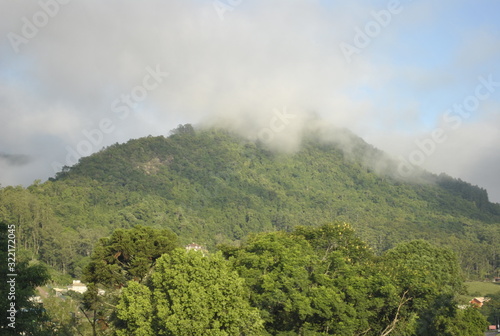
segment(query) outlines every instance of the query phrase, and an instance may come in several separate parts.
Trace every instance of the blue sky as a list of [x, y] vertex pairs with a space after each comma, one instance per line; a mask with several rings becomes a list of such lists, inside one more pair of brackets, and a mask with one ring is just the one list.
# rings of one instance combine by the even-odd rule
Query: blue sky
[[[484, 35], [497, 39], [500, 35], [499, 25], [497, 15], [500, 11], [500, 3], [486, 2], [457, 2], [449, 6], [438, 5], [435, 11], [421, 22], [406, 24], [407, 16], [411, 16], [412, 7], [416, 3], [410, 3], [401, 13], [394, 17], [395, 22], [385, 29], [396, 31], [387, 33], [392, 35], [390, 41], [386, 41], [382, 33], [379, 38], [375, 38], [367, 50], [374, 66], [387, 67], [396, 72], [392, 79], [376, 90], [372, 87], [366, 87], [361, 91], [366, 93], [363, 98], [378, 102], [380, 108], [384, 107], [384, 97], [380, 90], [397, 92], [397, 98], [402, 106], [413, 100], [418, 101], [421, 107], [419, 112], [421, 121], [428, 127], [435, 126], [436, 121], [449, 105], [469, 94], [474, 89], [479, 75], [494, 74], [494, 78], [500, 78], [500, 65], [498, 61], [498, 49], [496, 54], [481, 55], [481, 50], [465, 50]], [[410, 78], [404, 73], [411, 70], [414, 75], [424, 78]], [[426, 85], [419, 83], [426, 77], [427, 81]], [[500, 94], [493, 98], [498, 102]], [[467, 63], [467, 57], [472, 59]], [[357, 57], [364, 57], [363, 53]]]
[[[295, 151], [300, 141], [300, 132], [311, 111], [320, 117], [323, 124], [346, 127], [395, 158], [410, 159], [419, 149], [416, 143], [432, 137], [432, 132], [439, 128], [445, 129], [446, 141], [435, 146], [419, 165], [435, 173], [445, 172], [487, 189], [492, 199], [500, 203], [500, 180], [497, 173], [500, 162], [500, 87], [479, 103], [478, 107], [454, 129], [444, 119], [447, 109], [473, 95], [482, 77], [500, 82], [500, 2], [493, 0], [469, 1], [401, 1], [398, 12], [372, 37], [369, 45], [358, 50], [349, 63], [341, 49], [341, 43], [355, 45], [356, 30], [375, 24], [373, 12], [387, 11], [392, 1], [284, 1], [243, 0], [238, 3], [220, 0], [229, 10], [217, 12], [213, 1], [196, 0], [146, 1], [92, 1], [74, 0], [66, 4], [51, 0], [36, 2], [3, 2], [0, 9], [0, 179], [2, 185], [29, 184], [36, 179], [44, 180], [55, 174], [54, 163], [66, 164], [69, 151], [84, 148], [85, 133], [97, 129], [103, 120], [109, 120], [114, 128], [91, 146], [91, 153], [111, 144], [147, 135], [165, 135], [180, 123], [223, 124], [250, 138], [258, 138], [260, 132], [267, 127], [278, 109], [285, 109], [294, 116], [294, 121], [276, 135], [271, 145], [282, 150]], [[147, 96], [121, 120], [111, 104], [123, 95], [139, 94], [149, 67], [170, 73], [155, 89], [145, 90]], [[26, 21], [44, 20], [33, 37], [25, 38]], [[12, 42], [13, 35], [27, 39], [16, 47]], [[41, 4], [51, 4], [51, 16]]]

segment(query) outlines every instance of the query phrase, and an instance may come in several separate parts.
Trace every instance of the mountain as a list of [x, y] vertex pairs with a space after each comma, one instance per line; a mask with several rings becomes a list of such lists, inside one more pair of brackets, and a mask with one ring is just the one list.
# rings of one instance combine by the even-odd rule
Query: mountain
[[173, 230], [185, 244], [195, 242], [210, 249], [221, 243], [236, 244], [251, 232], [288, 230], [297, 225], [315, 226], [338, 220], [351, 223], [360, 237], [379, 253], [400, 242], [421, 238], [436, 244], [451, 247], [459, 256], [463, 269], [470, 279], [497, 275], [500, 233], [500, 205], [489, 202], [485, 190], [443, 174], [437, 176], [424, 171], [409, 181], [398, 176], [396, 163], [383, 153], [346, 130], [333, 129], [328, 132], [305, 132], [300, 149], [292, 153], [271, 151], [265, 143], [254, 142], [222, 129], [195, 129], [189, 124], [175, 129], [169, 137], [147, 137], [113, 145], [79, 161], [74, 167], [66, 167], [52, 179], [44, 183], [36, 182], [28, 188], [8, 187], [0, 189], [0, 220], [16, 225], [19, 243], [25, 250], [58, 270], [79, 276], [98, 238], [109, 235], [115, 228], [129, 228], [139, 224]]

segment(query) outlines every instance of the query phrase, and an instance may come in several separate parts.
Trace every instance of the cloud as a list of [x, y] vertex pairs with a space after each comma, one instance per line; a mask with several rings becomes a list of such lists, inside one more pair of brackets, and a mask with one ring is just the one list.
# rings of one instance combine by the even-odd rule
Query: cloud
[[[132, 135], [139, 136], [149, 133], [167, 133], [172, 119], [182, 119], [186, 122], [211, 122], [222, 119], [232, 127], [255, 136], [270, 124], [275, 109], [285, 106], [302, 117], [313, 111], [324, 113], [330, 121], [347, 125], [350, 119], [363, 113], [359, 103], [352, 103], [342, 90], [345, 85], [355, 85], [356, 72], [370, 73], [361, 60], [353, 70], [346, 67], [344, 58], [338, 49], [337, 33], [329, 27], [330, 20], [346, 23], [341, 13], [331, 13], [326, 17], [316, 3], [300, 1], [291, 6], [289, 2], [276, 2], [271, 6], [264, 2], [243, 3], [232, 11], [225, 12], [223, 22], [210, 2], [203, 4], [195, 1], [151, 2], [147, 4], [108, 2], [74, 2], [61, 7], [58, 14], [27, 43], [20, 46], [20, 59], [12, 58], [20, 88], [14, 95], [6, 94], [5, 101], [15, 106], [18, 113], [9, 116], [13, 124], [20, 125], [29, 135], [34, 132], [54, 134], [75, 147], [83, 138], [82, 131], [94, 127], [104, 118], [111, 118], [118, 126], [108, 142], [124, 141]], [[151, 92], [141, 109], [125, 120], [118, 120], [111, 107], [113, 101], [140, 84], [148, 66], [159, 67], [170, 74], [160, 88]], [[11, 17], [30, 17], [38, 8], [15, 5]], [[296, 142], [298, 128], [291, 126], [279, 136], [282, 141]], [[19, 25], [10, 19], [12, 26], [5, 28], [20, 32]], [[28, 82], [32, 90], [23, 91]], [[157, 121], [156, 125], [149, 124], [152, 117]], [[34, 104], [24, 104], [25, 97]], [[153, 112], [138, 113], [143, 108]], [[2, 115], [8, 111], [0, 106]], [[36, 125], [41, 129], [31, 131]]]
[[[166, 134], [179, 123], [224, 124], [251, 138], [272, 137], [273, 145], [290, 151], [297, 147], [302, 124], [315, 114], [326, 124], [349, 128], [370, 142], [394, 155], [411, 149], [414, 139], [432, 129], [432, 115], [421, 121], [428, 109], [436, 109], [437, 119], [443, 108], [463, 97], [463, 92], [453, 93], [455, 80], [469, 81], [457, 87], [466, 91], [483, 73], [477, 63], [497, 58], [493, 35], [480, 26], [481, 35], [453, 36], [460, 46], [443, 43], [447, 53], [461, 52], [444, 68], [426, 67], [428, 59], [441, 57], [440, 44], [448, 30], [434, 29], [444, 27], [451, 14], [456, 17], [454, 2], [444, 2], [437, 6], [429, 1], [403, 3], [403, 10], [348, 64], [339, 47], [340, 42], [352, 42], [357, 28], [374, 19], [371, 12], [387, 9], [388, 2], [353, 1], [348, 3], [337, 1], [244, 1], [223, 13], [223, 21], [210, 1], [73, 1], [60, 6], [57, 13], [15, 52], [6, 37], [0, 43], [0, 130], [0, 151], [23, 153], [37, 158], [31, 165], [36, 174], [22, 173], [23, 179], [39, 174], [41, 178], [55, 175], [51, 162], [65, 163], [68, 147], [75, 149], [84, 141], [90, 141], [83, 133], [99, 129], [102, 120], [110, 120], [114, 129], [92, 145], [93, 152], [113, 143], [151, 134]], [[148, 67], [158, 67], [170, 75], [122, 119], [113, 109], [113, 102], [142, 85]], [[41, 9], [39, 4], [9, 1], [1, 15], [0, 36], [23, 32], [23, 17], [31, 20]], [[489, 149], [470, 135], [469, 143], [479, 146], [476, 150], [462, 152], [471, 159], [437, 160], [432, 168], [464, 174], [475, 169], [481, 171]], [[2, 169], [1, 183], [19, 183], [22, 174]], [[276, 110], [294, 115], [287, 124], [278, 124]], [[452, 170], [459, 164], [464, 164], [462, 171]], [[474, 167], [465, 163], [473, 160], [479, 164]], [[478, 128], [471, 129], [470, 134], [480, 134]], [[490, 181], [484, 181], [485, 186], [495, 185]], [[477, 50], [483, 50], [480, 56], [474, 56]]]
[[23, 166], [29, 164], [32, 160], [29, 155], [17, 154], [11, 154], [1, 153], [0, 151], [0, 161], [2, 161], [11, 166]]
[[[459, 129], [447, 133], [448, 137], [444, 143], [439, 145], [436, 151], [429, 159], [425, 166], [428, 169], [437, 173], [441, 172], [445, 172], [453, 176], [457, 176], [471, 183], [487, 189], [491, 199], [500, 203], [500, 180], [498, 177], [498, 170], [496, 167], [500, 167], [500, 153], [498, 145], [500, 142], [500, 115], [496, 112], [490, 112], [482, 119], [478, 119], [462, 125]], [[490, 104], [484, 109], [494, 111], [498, 111], [500, 105], [496, 104]]]

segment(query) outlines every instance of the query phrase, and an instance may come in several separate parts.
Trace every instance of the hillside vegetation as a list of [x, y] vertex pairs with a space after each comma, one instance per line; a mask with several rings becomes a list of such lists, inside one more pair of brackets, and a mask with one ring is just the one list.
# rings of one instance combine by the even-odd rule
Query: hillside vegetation
[[425, 172], [418, 178], [405, 182], [395, 174], [395, 165], [383, 153], [346, 131], [337, 129], [339, 141], [326, 142], [313, 134], [305, 134], [301, 148], [296, 153], [278, 153], [271, 151], [263, 144], [249, 141], [227, 131], [218, 129], [195, 130], [188, 124], [175, 129], [169, 137], [147, 137], [111, 146], [81, 160], [74, 167], [66, 167], [52, 179], [44, 183], [36, 182], [27, 188], [9, 186], [0, 189], [0, 221], [16, 225], [18, 244], [30, 255], [60, 271], [79, 278], [99, 237], [108, 236], [117, 228], [129, 229], [137, 225], [172, 229], [184, 244], [195, 242], [213, 250], [218, 243], [239, 246], [241, 240], [250, 233], [281, 230], [290, 232], [296, 226], [315, 226], [334, 221], [349, 222], [359, 235], [378, 255], [404, 241], [423, 239], [437, 245], [448, 247], [455, 251], [468, 279], [481, 279], [498, 274], [500, 243], [500, 205], [490, 203], [485, 190], [445, 175], [436, 176]]

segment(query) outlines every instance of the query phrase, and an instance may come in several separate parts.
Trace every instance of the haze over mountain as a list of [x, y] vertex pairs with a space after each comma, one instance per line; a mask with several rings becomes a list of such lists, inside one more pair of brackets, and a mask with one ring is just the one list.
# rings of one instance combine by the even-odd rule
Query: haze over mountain
[[[9, 316], [0, 324], [1, 334], [52, 335], [293, 335], [435, 335], [482, 336], [488, 324], [497, 324], [500, 294], [480, 293], [492, 299], [481, 309], [466, 307], [464, 281], [488, 281], [500, 275], [500, 41], [500, 1], [428, 0], [274, 0], [147, 0], [43, 0], [35, 1], [3, 1], [0, 7], [0, 212], [2, 273], [15, 277], [0, 283], [0, 304]], [[63, 287], [78, 278], [87, 290], [83, 295], [70, 291], [62, 298], [49, 287]], [[38, 290], [43, 303], [32, 299], [40, 286], [51, 285]]]
[[138, 225], [172, 229], [183, 243], [199, 242], [210, 249], [221, 243], [238, 244], [250, 233], [280, 230], [290, 231], [297, 225], [316, 226], [329, 222], [344, 221], [352, 225], [359, 236], [371, 246], [376, 253], [381, 253], [400, 242], [420, 238], [451, 248], [456, 252], [467, 277], [474, 279], [492, 276], [498, 270], [497, 257], [500, 247], [495, 243], [500, 237], [500, 205], [489, 202], [486, 190], [446, 175], [436, 175], [423, 171], [409, 179], [403, 179], [398, 171], [398, 163], [347, 130], [311, 128], [303, 134], [302, 142], [295, 152], [284, 153], [259, 140], [255, 142], [224, 129], [194, 129], [190, 124], [177, 127], [168, 138], [151, 136], [113, 145], [97, 153], [79, 160], [78, 164], [65, 168], [53, 179], [44, 183], [37, 182], [26, 189], [10, 187], [0, 188], [0, 221], [16, 224], [19, 244], [56, 269], [79, 277], [98, 238], [111, 234], [116, 228], [129, 228]]
[[[395, 157], [409, 160], [413, 153], [415, 161], [435, 173], [445, 172], [487, 189], [492, 200], [500, 202], [500, 180], [497, 173], [500, 160], [499, 80], [500, 30], [497, 16], [499, 1], [400, 1], [393, 7], [389, 1], [272, 1], [207, 1], [189, 0], [134, 2], [130, 1], [54, 1], [42, 2], [6, 2], [1, 5], [0, 46], [0, 179], [1, 185], [31, 184], [33, 180], [51, 178], [58, 170], [53, 163], [72, 164], [77, 160], [65, 160], [72, 149], [85, 156], [98, 151], [103, 147], [148, 135], [165, 135], [178, 124], [189, 123], [229, 127], [253, 138], [265, 137], [278, 110], [295, 116], [274, 138], [276, 144], [288, 150], [298, 144], [303, 120], [314, 114], [327, 124], [346, 128]], [[428, 141], [436, 129], [443, 129], [442, 140], [421, 157], [416, 141]], [[89, 133], [100, 128], [107, 129], [100, 140], [85, 146]], [[455, 108], [457, 104], [470, 106], [462, 114]], [[490, 90], [477, 87], [490, 79]], [[126, 102], [132, 93], [136, 100]], [[476, 91], [482, 98], [475, 102]]]
[[[238, 334], [259, 335], [379, 335], [383, 334], [436, 335], [480, 336], [497, 315], [485, 309], [461, 308], [464, 280], [490, 279], [499, 273], [500, 204], [489, 202], [486, 190], [443, 174], [438, 176], [422, 170], [408, 178], [401, 178], [399, 163], [345, 129], [319, 127], [312, 122], [307, 125], [296, 148], [286, 151], [262, 140], [253, 141], [227, 129], [179, 125], [169, 137], [151, 136], [113, 145], [87, 157], [43, 183], [37, 181], [28, 187], [0, 187], [0, 223], [4, 245], [15, 251], [17, 263], [2, 264], [5, 275], [15, 269], [20, 275], [2, 284], [2, 293], [16, 281], [16, 306], [23, 307], [16, 316], [16, 334], [21, 330], [47, 331], [44, 335], [100, 334], [141, 335], [170, 334], [175, 335]], [[70, 283], [76, 278], [86, 283], [84, 295], [69, 290], [63, 297], [43, 297], [43, 306], [29, 300], [36, 288], [51, 280], [53, 286]], [[10, 306], [10, 296], [3, 296], [2, 307]], [[4, 321], [0, 329], [14, 328]], [[2, 250], [5, 259], [13, 253]], [[491, 304], [496, 304], [498, 296], [492, 296]]]

